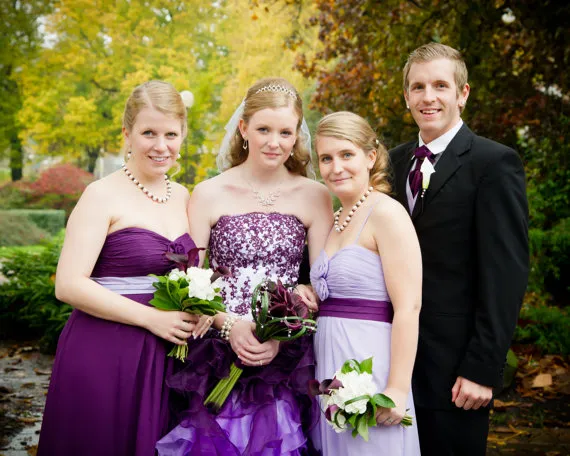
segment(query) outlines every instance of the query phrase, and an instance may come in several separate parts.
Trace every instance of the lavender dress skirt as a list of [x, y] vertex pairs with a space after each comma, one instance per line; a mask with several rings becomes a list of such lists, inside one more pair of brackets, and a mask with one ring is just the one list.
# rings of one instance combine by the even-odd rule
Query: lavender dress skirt
[[[74, 310], [60, 337], [48, 393], [38, 449], [39, 456], [153, 456], [155, 444], [159, 437], [167, 431], [169, 419], [168, 396], [165, 379], [172, 369], [172, 360], [166, 356], [171, 345], [142, 328], [96, 318], [78, 310]], [[180, 253], [186, 252], [195, 245], [187, 234], [172, 242], [157, 233], [139, 228], [127, 228], [108, 235], [92, 274], [95, 281], [145, 306], [152, 297], [153, 289], [150, 272], [161, 276], [174, 267], [164, 256], [165, 251]]]
[[[389, 373], [390, 360], [392, 308], [385, 284], [380, 256], [357, 244], [358, 236], [355, 243], [342, 249], [329, 258], [323, 251], [311, 268], [311, 281], [321, 300], [317, 333], [315, 338], [316, 376], [319, 381], [332, 377], [347, 359], [354, 359], [361, 361], [373, 356], [373, 378], [379, 393], [386, 387]], [[326, 456], [416, 456], [420, 454], [418, 435], [416, 425], [409, 427], [380, 425], [369, 429], [369, 442], [359, 437], [353, 438], [350, 431], [336, 433], [321, 414], [321, 420], [312, 435], [315, 446]], [[408, 413], [415, 416], [411, 391], [407, 400]]]

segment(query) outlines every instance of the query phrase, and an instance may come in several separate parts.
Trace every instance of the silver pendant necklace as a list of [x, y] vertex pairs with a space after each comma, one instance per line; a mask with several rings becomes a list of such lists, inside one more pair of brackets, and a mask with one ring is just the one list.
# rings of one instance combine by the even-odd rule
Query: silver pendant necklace
[[251, 183], [243, 176], [242, 176], [252, 191], [255, 197], [259, 203], [263, 208], [267, 208], [275, 205], [276, 201], [281, 194], [280, 186], [282, 181], [278, 184], [275, 190], [267, 192], [266, 194], [260, 191], [255, 189]]

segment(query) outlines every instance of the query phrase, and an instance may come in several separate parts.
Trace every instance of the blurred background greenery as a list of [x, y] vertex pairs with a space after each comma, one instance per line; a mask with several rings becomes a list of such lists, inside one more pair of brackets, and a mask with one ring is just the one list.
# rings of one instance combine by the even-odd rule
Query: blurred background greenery
[[518, 342], [534, 344], [545, 353], [570, 353], [569, 331], [570, 219], [570, 134], [570, 82], [567, 69], [570, 65], [570, 7], [564, 2], [528, 0], [524, 2], [503, 0], [479, 1], [260, 0], [147, 0], [136, 2], [125, 0], [0, 0], [0, 263], [0, 337], [42, 336], [44, 350], [52, 351], [70, 309], [53, 297], [53, 281], [65, 220], [86, 184], [120, 165], [121, 115], [125, 100], [135, 86], [149, 79], [162, 79], [192, 93], [195, 101], [188, 109], [189, 134], [181, 152], [182, 171], [174, 178], [191, 189], [196, 183], [215, 174], [215, 154], [224, 132], [223, 127], [251, 84], [260, 77], [281, 76], [290, 80], [303, 95], [309, 127], [313, 128], [321, 115], [337, 110], [352, 110], [367, 118], [390, 148], [418, 134], [403, 100], [401, 70], [409, 52], [425, 42], [438, 41], [462, 50], [470, 72], [471, 94], [463, 117], [474, 131], [518, 149], [526, 168], [531, 221], [531, 277], [516, 336]]

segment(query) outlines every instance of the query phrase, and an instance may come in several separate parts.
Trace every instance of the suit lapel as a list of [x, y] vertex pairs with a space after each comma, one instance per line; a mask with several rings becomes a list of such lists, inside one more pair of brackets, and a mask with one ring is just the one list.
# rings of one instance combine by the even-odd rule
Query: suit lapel
[[463, 125], [442, 154], [435, 166], [436, 171], [431, 176], [429, 184], [422, 201], [418, 197], [412, 216], [412, 220], [417, 217], [426, 209], [429, 204], [437, 195], [444, 185], [457, 171], [461, 165], [461, 161], [460, 156], [469, 150], [472, 141], [473, 133], [464, 123]]
[[394, 163], [394, 180], [396, 184], [396, 199], [409, 211], [406, 189], [406, 184], [411, 165], [414, 150], [417, 146], [417, 142], [411, 144], [405, 152], [400, 155], [400, 160], [396, 163]]

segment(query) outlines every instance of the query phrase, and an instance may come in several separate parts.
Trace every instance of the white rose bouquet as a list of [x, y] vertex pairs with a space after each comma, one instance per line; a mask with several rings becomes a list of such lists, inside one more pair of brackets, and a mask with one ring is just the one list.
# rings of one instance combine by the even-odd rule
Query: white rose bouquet
[[[212, 316], [219, 312], [226, 311], [220, 294], [221, 282], [221, 277], [229, 275], [229, 269], [221, 267], [215, 270], [200, 268], [188, 265], [197, 263], [198, 252], [205, 249], [194, 248], [186, 255], [167, 252], [166, 256], [178, 266], [168, 274], [163, 276], [150, 275], [158, 280], [152, 284], [156, 289], [153, 298], [148, 303], [161, 310], [169, 311], [174, 310], [187, 312], [191, 314]], [[187, 358], [188, 351], [188, 345], [176, 345], [167, 355], [183, 361]]]
[[[368, 428], [376, 425], [376, 412], [378, 407], [395, 408], [395, 403], [387, 395], [375, 393], [376, 389], [372, 375], [372, 357], [360, 362], [353, 359], [346, 361], [340, 370], [335, 373], [333, 379], [327, 379], [320, 383], [316, 380], [309, 381], [309, 391], [312, 396], [325, 395], [325, 416], [327, 421], [337, 433], [343, 432], [352, 427], [352, 437], [359, 435], [368, 442]], [[409, 426], [413, 423], [411, 415], [405, 415], [401, 422], [401, 426]]]

